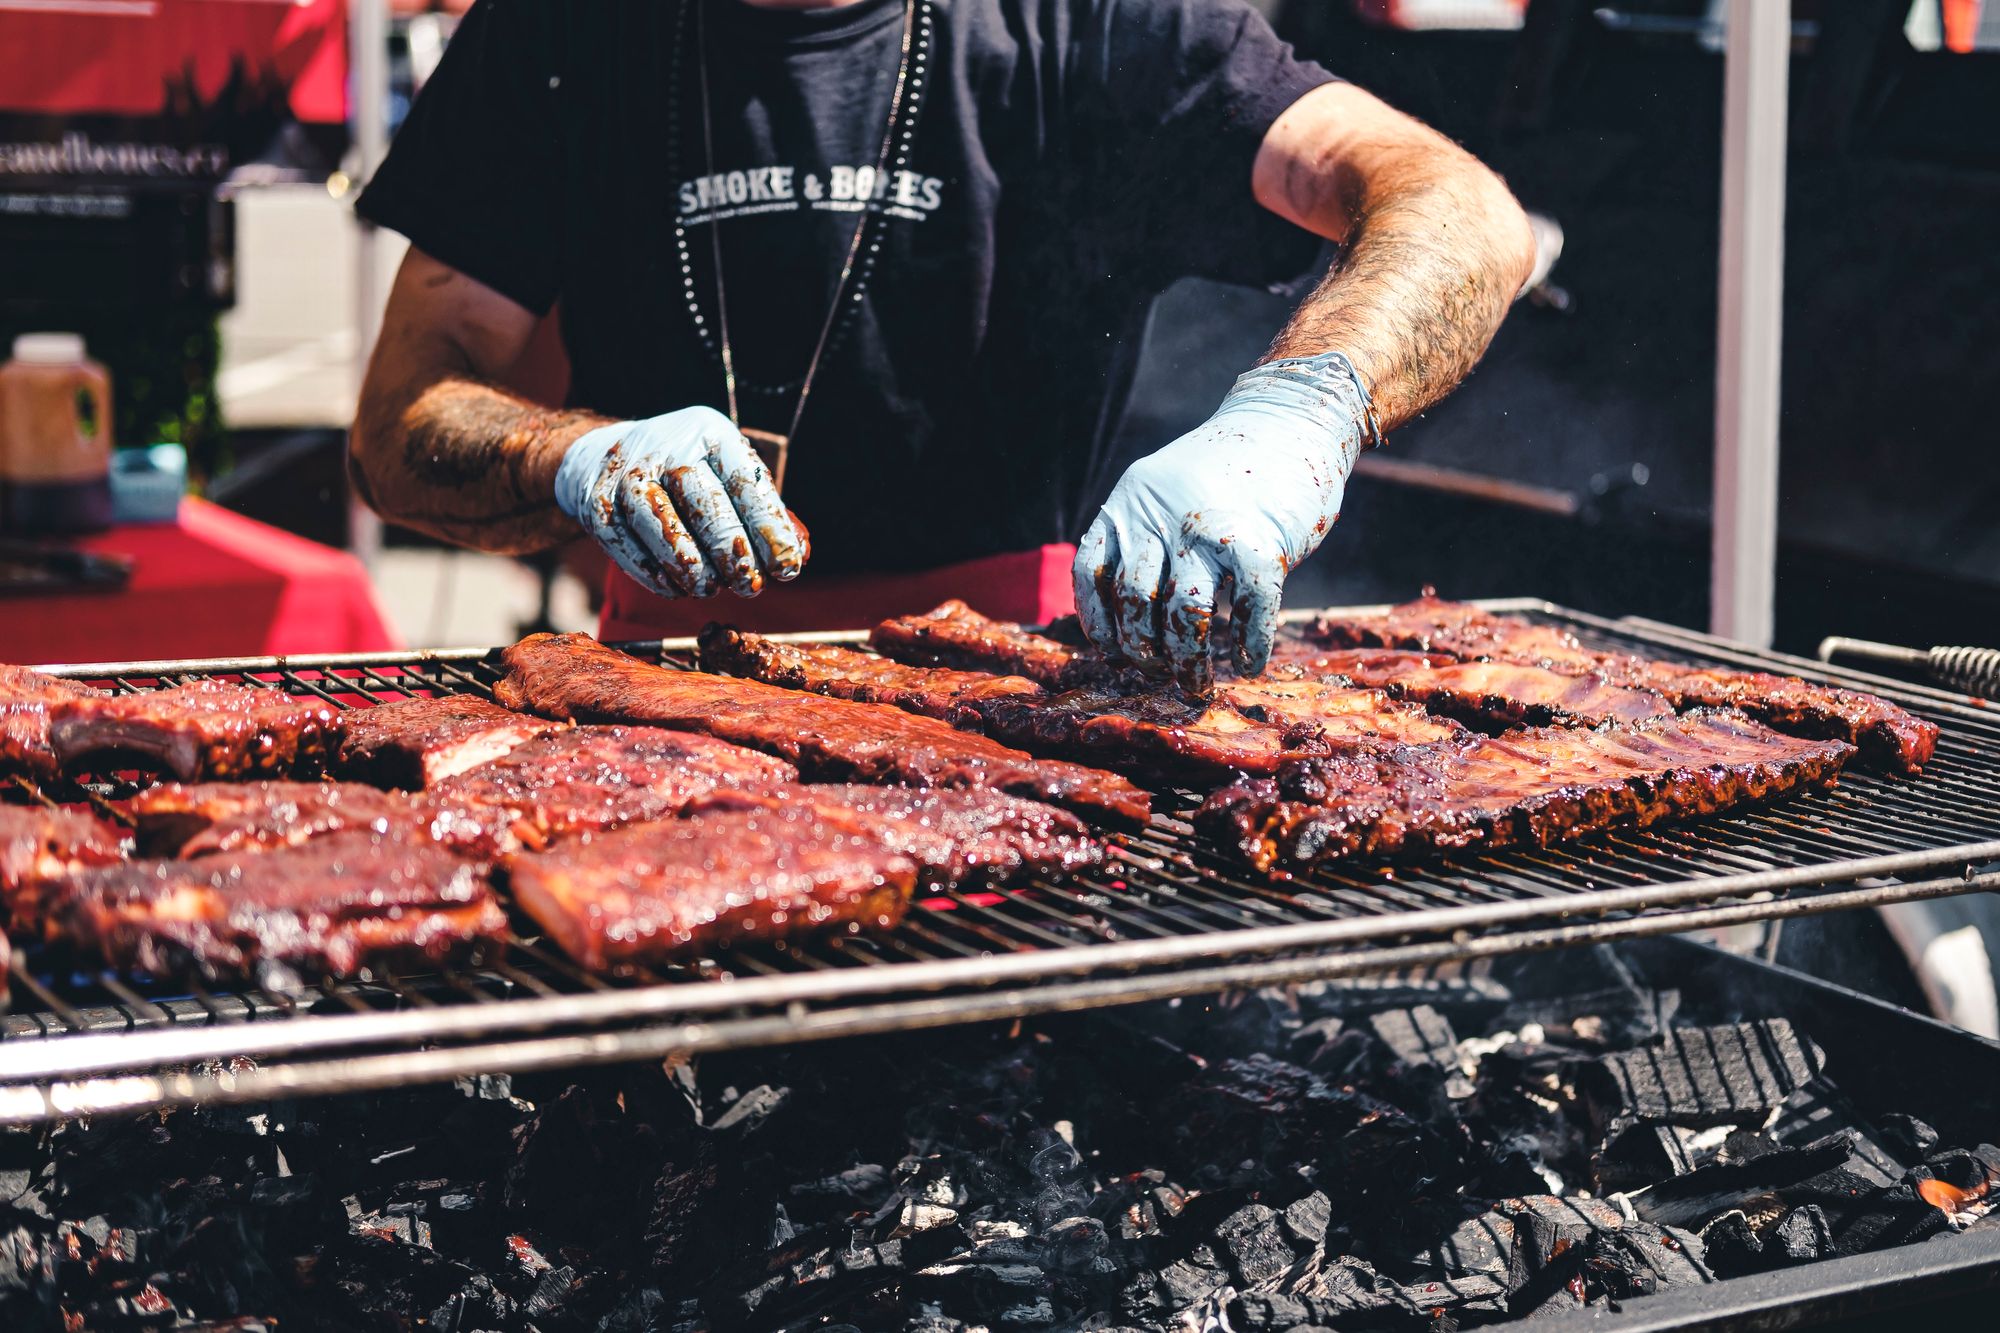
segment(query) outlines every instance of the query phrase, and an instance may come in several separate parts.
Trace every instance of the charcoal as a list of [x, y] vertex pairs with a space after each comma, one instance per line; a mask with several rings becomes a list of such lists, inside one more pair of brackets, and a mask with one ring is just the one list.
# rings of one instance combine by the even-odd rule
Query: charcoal
[[1345, 1329], [1381, 1329], [1431, 1324], [1444, 1316], [1469, 1317], [1499, 1313], [1506, 1309], [1506, 1291], [1496, 1282], [1483, 1276], [1400, 1285], [1382, 1276], [1362, 1260], [1346, 1255], [1322, 1270], [1317, 1290], [1299, 1294], [1243, 1294], [1230, 1301], [1227, 1310], [1229, 1327], [1241, 1333], [1315, 1326]]
[[790, 1093], [789, 1089], [761, 1085], [750, 1090], [734, 1101], [711, 1126], [716, 1133], [741, 1137], [754, 1133], [785, 1105]]
[[1240, 1286], [1251, 1287], [1273, 1280], [1290, 1269], [1297, 1260], [1277, 1212], [1264, 1204], [1250, 1204], [1232, 1214], [1215, 1230], [1215, 1246], [1226, 1259]]
[[1315, 1191], [1287, 1205], [1283, 1212], [1282, 1221], [1285, 1231], [1296, 1245], [1309, 1249], [1319, 1247], [1325, 1242], [1331, 1218], [1332, 1204], [1325, 1192]]
[[1638, 1217], [1655, 1224], [1698, 1229], [1719, 1215], [1732, 1210], [1770, 1210], [1782, 1207], [1781, 1193], [1788, 1187], [1808, 1187], [1807, 1183], [1839, 1169], [1853, 1156], [1853, 1144], [1838, 1134], [1809, 1147], [1780, 1149], [1746, 1162], [1705, 1166], [1683, 1176], [1662, 1182], [1630, 1198]]
[[1817, 1204], [1806, 1204], [1789, 1211], [1773, 1230], [1765, 1253], [1782, 1256], [1785, 1261], [1794, 1263], [1818, 1260], [1833, 1252], [1834, 1242], [1830, 1225], [1823, 1210]]
[[1788, 1097], [1768, 1133], [1776, 1143], [1795, 1146], [1815, 1141], [1833, 1133], [1848, 1133], [1858, 1146], [1853, 1169], [1869, 1177], [1877, 1187], [1887, 1185], [1900, 1178], [1906, 1169], [1921, 1162], [1929, 1149], [1919, 1149], [1917, 1130], [1925, 1132], [1934, 1146], [1936, 1134], [1920, 1122], [1901, 1116], [1887, 1116], [1879, 1126], [1870, 1122], [1823, 1076]]
[[1782, 1018], [1711, 1027], [1672, 1029], [1658, 1041], [1638, 1049], [1610, 1054], [1581, 1064], [1576, 1076], [1598, 1130], [1607, 1137], [1631, 1123], [1663, 1123], [1693, 1128], [1761, 1124], [1778, 1105], [1817, 1075], [1823, 1063], [1820, 1051]]
[[1677, 1228], [1656, 1226], [1644, 1221], [1628, 1221], [1619, 1234], [1619, 1244], [1649, 1271], [1655, 1287], [1697, 1285], [1713, 1282], [1716, 1277], [1706, 1264], [1704, 1244], [1698, 1235]]
[[1902, 1113], [1889, 1113], [1880, 1119], [1879, 1128], [1883, 1144], [1903, 1162], [1913, 1165], [1927, 1157], [1936, 1149], [1939, 1139], [1937, 1131], [1924, 1121]]
[[1473, 1095], [1473, 1082], [1459, 1069], [1460, 1055], [1457, 1035], [1449, 1019], [1429, 1003], [1411, 1007], [1386, 1010], [1370, 1015], [1368, 1021], [1370, 1029], [1389, 1051], [1397, 1063], [1410, 1070], [1425, 1068], [1437, 1070], [1443, 1075], [1445, 1092], [1452, 1100], [1462, 1100]]
[[1449, 1020], [1434, 1007], [1426, 1005], [1380, 1011], [1369, 1016], [1368, 1023], [1378, 1039], [1384, 1043], [1398, 1061], [1409, 1065], [1456, 1063], [1458, 1038]]
[[1731, 1210], [1715, 1217], [1699, 1233], [1706, 1259], [1715, 1272], [1725, 1277], [1760, 1271], [1769, 1266], [1764, 1257], [1764, 1244], [1751, 1226], [1747, 1215], [1739, 1210]]
[[1464, 1220], [1439, 1242], [1417, 1253], [1397, 1270], [1406, 1279], [1417, 1274], [1434, 1274], [1449, 1278], [1483, 1275], [1505, 1283], [1511, 1274], [1523, 1272], [1525, 1267], [1516, 1260], [1517, 1233], [1513, 1219], [1499, 1212], [1490, 1210]]
[[1594, 1174], [1599, 1191], [1609, 1193], [1646, 1187], [1664, 1179], [1689, 1173], [1696, 1168], [1676, 1127], [1659, 1124], [1630, 1124], [1615, 1133], [1593, 1160]]

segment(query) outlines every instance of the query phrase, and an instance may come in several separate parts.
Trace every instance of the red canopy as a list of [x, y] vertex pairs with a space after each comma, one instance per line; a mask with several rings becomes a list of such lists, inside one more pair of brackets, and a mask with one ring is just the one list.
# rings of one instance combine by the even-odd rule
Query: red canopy
[[340, 123], [346, 120], [346, 6], [343, 0], [40, 0], [20, 5], [0, 0], [0, 110], [65, 115], [96, 114], [152, 116], [166, 108], [171, 87], [177, 101], [213, 102], [240, 61], [252, 76], [277, 79], [290, 88], [291, 111], [303, 122]]

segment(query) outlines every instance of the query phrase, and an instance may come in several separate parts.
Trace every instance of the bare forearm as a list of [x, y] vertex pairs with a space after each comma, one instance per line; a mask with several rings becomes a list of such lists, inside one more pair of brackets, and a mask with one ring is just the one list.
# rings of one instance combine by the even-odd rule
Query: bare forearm
[[1430, 141], [1349, 152], [1367, 162], [1366, 171], [1316, 170], [1308, 159], [1286, 173], [1283, 185], [1293, 213], [1313, 220], [1315, 230], [1345, 241], [1339, 262], [1306, 300], [1272, 345], [1271, 360], [1339, 350], [1349, 356], [1369, 387], [1384, 430], [1409, 419], [1456, 387], [1485, 351], [1533, 265], [1533, 241], [1524, 213], [1498, 178], [1454, 144], [1425, 132]]
[[578, 527], [557, 509], [554, 497], [555, 472], [568, 445], [602, 420], [585, 413], [548, 410], [490, 385], [524, 354], [538, 316], [413, 247], [398, 272], [363, 387], [346, 463], [356, 494], [384, 518], [475, 549], [513, 553], [544, 549], [577, 535]]
[[385, 518], [469, 548], [511, 553], [545, 549], [577, 535], [576, 525], [555, 507], [554, 474], [569, 443], [604, 420], [587, 413], [548, 410], [467, 377], [445, 376], [420, 387], [367, 393], [349, 457], [349, 474], [360, 498]]

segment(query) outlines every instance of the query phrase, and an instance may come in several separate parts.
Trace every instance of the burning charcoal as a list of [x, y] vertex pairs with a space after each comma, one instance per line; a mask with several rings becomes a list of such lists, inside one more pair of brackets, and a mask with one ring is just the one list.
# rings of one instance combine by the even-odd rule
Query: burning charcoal
[[1761, 1123], [1772, 1109], [1818, 1074], [1823, 1061], [1819, 1049], [1797, 1033], [1785, 1018], [1713, 1027], [1672, 1029], [1652, 1045], [1601, 1057], [1578, 1068], [1578, 1082], [1600, 1132], [1612, 1133], [1633, 1122], [1666, 1123], [1694, 1128]]
[[1253, 1287], [1273, 1279], [1290, 1270], [1296, 1259], [1276, 1211], [1262, 1204], [1249, 1204], [1229, 1216], [1215, 1229], [1216, 1248], [1225, 1256], [1241, 1287]]

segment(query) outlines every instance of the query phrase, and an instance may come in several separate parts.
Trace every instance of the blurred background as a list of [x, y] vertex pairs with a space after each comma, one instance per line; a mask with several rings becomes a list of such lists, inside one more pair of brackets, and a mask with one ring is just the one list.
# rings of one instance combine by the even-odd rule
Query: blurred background
[[[368, 574], [383, 633], [407, 646], [500, 642], [530, 625], [592, 626], [590, 572], [445, 550], [355, 515], [339, 461], [361, 363], [401, 239], [362, 230], [351, 210], [359, 185], [446, 46], [463, 3], [0, 1], [0, 339], [42, 328], [77, 331], [114, 383], [112, 436], [120, 446], [177, 445], [188, 489], [224, 511], [350, 554]], [[1462, 141], [1503, 172], [1560, 254], [1466, 387], [1365, 461], [1338, 529], [1288, 589], [1292, 605], [1401, 599], [1428, 582], [1450, 596], [1534, 594], [1595, 611], [1706, 625], [1714, 428], [1723, 45], [1730, 6], [1719, 0], [1263, 0], [1275, 24], [1299, 49]], [[2000, 5], [1964, 0], [1798, 0], [1791, 12], [1776, 646], [1804, 652], [1832, 632], [1913, 644], [1995, 638], [2000, 616], [2000, 482], [1988, 409], [2000, 343]], [[1266, 343], [1297, 295], [1187, 283], [1165, 297], [1124, 438], [1135, 456], [1198, 422]], [[520, 378], [553, 398], [565, 380], [552, 336]], [[131, 484], [175, 485], [172, 449], [130, 461]], [[229, 539], [263, 553], [261, 532], [227, 527]], [[117, 149], [173, 145], [172, 160]]]

